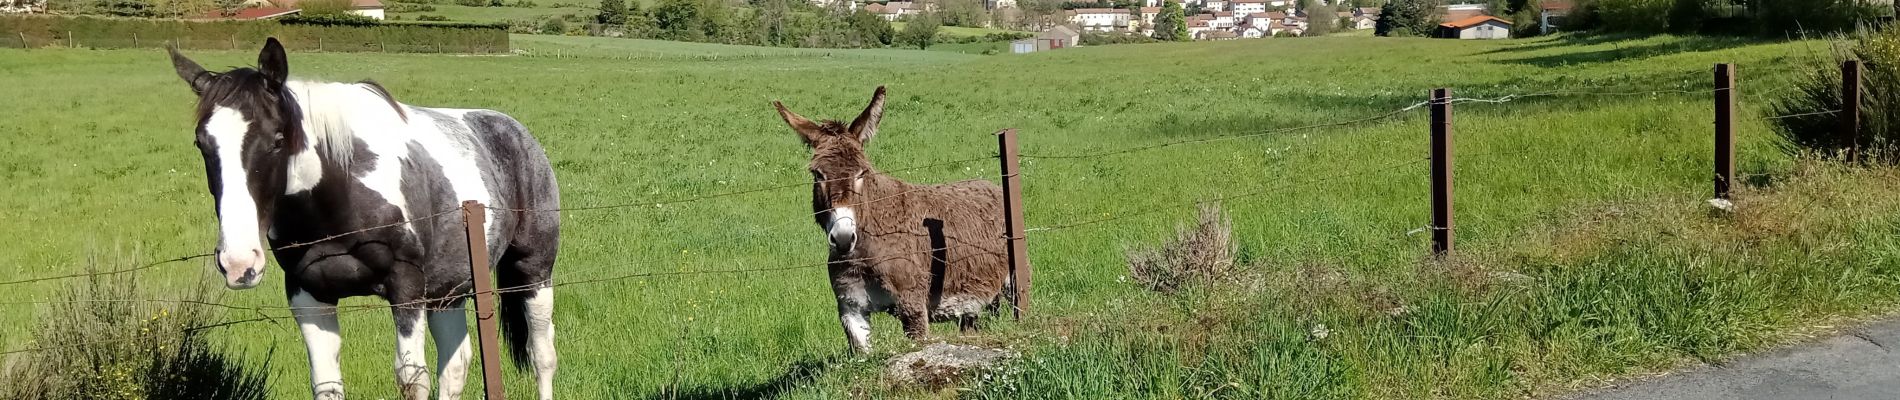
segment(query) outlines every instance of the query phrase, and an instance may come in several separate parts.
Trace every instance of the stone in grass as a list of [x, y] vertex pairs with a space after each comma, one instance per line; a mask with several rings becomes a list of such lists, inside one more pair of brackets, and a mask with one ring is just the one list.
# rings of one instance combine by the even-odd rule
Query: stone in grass
[[896, 356], [887, 363], [886, 375], [893, 381], [903, 385], [919, 386], [933, 390], [951, 387], [970, 376], [999, 366], [1004, 362], [1019, 356], [1015, 352], [1002, 349], [992, 349], [974, 346], [939, 343], [933, 343], [917, 351]]

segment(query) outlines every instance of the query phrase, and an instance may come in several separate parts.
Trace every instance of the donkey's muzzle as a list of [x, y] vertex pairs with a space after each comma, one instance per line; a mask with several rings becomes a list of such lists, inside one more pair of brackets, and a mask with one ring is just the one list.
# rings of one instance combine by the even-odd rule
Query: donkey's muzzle
[[854, 249], [857, 238], [858, 228], [853, 210], [849, 208], [838, 208], [831, 213], [831, 219], [828, 225], [827, 234], [831, 244], [833, 252], [842, 254], [849, 253]]

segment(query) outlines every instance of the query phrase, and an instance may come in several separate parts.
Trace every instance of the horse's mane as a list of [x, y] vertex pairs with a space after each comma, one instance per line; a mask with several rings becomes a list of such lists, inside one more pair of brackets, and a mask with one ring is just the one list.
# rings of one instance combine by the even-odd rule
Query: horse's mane
[[[379, 84], [373, 81], [365, 81], [353, 83], [308, 81], [291, 81], [284, 86], [299, 105], [298, 110], [309, 128], [306, 133], [323, 158], [339, 165], [351, 165], [354, 153], [354, 141], [358, 133], [345, 119], [357, 119], [389, 117], [406, 124], [409, 119], [400, 104]], [[380, 107], [364, 107], [369, 102], [386, 104], [390, 114], [377, 115], [363, 115], [363, 111], [370, 109], [384, 109]]]

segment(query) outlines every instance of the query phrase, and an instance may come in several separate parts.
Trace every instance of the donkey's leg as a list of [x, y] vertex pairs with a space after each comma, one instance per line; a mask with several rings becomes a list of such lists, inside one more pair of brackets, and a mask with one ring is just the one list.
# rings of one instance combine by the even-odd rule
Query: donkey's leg
[[430, 311], [428, 316], [430, 332], [436, 345], [438, 374], [438, 398], [442, 400], [459, 400], [465, 387], [467, 370], [472, 354], [468, 338], [466, 315], [462, 305], [458, 303], [445, 309]]
[[869, 295], [864, 280], [854, 277], [847, 279], [833, 279], [833, 287], [837, 302], [839, 319], [846, 334], [850, 350], [860, 354], [867, 354], [871, 351], [869, 315], [871, 311]]
[[289, 302], [293, 310], [294, 319], [298, 322], [306, 345], [310, 366], [313, 397], [320, 400], [329, 399], [343, 399], [344, 393], [339, 358], [341, 342], [335, 304], [321, 302], [307, 293], [294, 290]]
[[929, 316], [927, 308], [921, 300], [905, 301], [900, 299], [894, 313], [908, 338], [915, 340], [920, 340], [929, 337]]
[[396, 353], [394, 369], [397, 385], [404, 400], [427, 400], [431, 378], [428, 372], [426, 361], [426, 344], [422, 333], [428, 326], [421, 309], [402, 307], [393, 310], [396, 332]]

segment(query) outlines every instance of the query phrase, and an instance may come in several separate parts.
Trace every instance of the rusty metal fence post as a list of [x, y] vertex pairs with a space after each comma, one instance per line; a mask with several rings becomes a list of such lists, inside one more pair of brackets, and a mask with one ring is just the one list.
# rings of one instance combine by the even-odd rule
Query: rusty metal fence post
[[1714, 93], [1715, 111], [1714, 187], [1715, 199], [1726, 200], [1731, 199], [1732, 184], [1734, 178], [1733, 119], [1735, 71], [1734, 64], [1715, 64], [1714, 77], [1715, 89]]
[[1859, 161], [1858, 133], [1861, 104], [1861, 66], [1859, 60], [1847, 60], [1841, 65], [1842, 83], [1842, 101], [1843, 105], [1840, 116], [1840, 128], [1845, 147], [1845, 160], [1851, 163]]
[[1449, 254], [1453, 248], [1453, 214], [1452, 199], [1453, 191], [1452, 168], [1452, 114], [1450, 89], [1440, 88], [1432, 91], [1430, 100], [1432, 124], [1431, 131], [1431, 147], [1432, 227], [1433, 236], [1432, 253], [1441, 257]]
[[485, 232], [485, 215], [486, 207], [477, 201], [470, 200], [461, 203], [466, 227], [471, 273], [474, 288], [472, 294], [476, 314], [484, 388], [488, 400], [501, 400], [505, 398], [501, 378], [500, 349], [498, 345], [497, 316], [493, 302], [494, 293], [490, 281], [489, 257]]
[[1005, 218], [1006, 250], [1009, 264], [1013, 293], [1009, 294], [1013, 308], [1013, 317], [1020, 321], [1029, 307], [1029, 301], [1032, 272], [1027, 260], [1021, 186], [1017, 133], [1016, 129], [1006, 129], [998, 132], [1002, 176], [1003, 200]]

